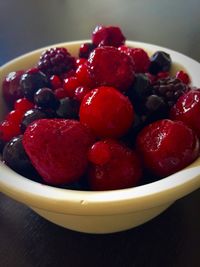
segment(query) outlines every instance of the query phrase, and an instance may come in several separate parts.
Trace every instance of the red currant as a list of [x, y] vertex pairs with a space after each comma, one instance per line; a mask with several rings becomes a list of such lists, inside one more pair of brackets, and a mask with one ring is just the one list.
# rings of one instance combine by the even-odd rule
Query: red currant
[[178, 71], [176, 74], [176, 78], [180, 79], [184, 84], [188, 85], [190, 82], [190, 78], [188, 74], [186, 72], [182, 71]]
[[77, 78], [75, 77], [71, 77], [64, 80], [64, 82], [63, 87], [66, 91], [69, 97], [72, 97], [70, 98], [74, 97], [75, 92], [76, 88], [80, 86], [80, 84]]

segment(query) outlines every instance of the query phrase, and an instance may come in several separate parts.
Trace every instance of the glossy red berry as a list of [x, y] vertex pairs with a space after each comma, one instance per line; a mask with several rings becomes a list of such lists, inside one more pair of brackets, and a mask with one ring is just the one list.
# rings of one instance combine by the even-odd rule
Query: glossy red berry
[[105, 141], [98, 141], [89, 149], [88, 156], [89, 161], [93, 163], [94, 164], [101, 165], [107, 163], [111, 158], [111, 153], [109, 144]]
[[113, 87], [107, 87], [105, 86], [94, 89], [86, 95], [81, 103], [80, 110], [80, 121], [84, 124], [88, 126], [98, 137], [113, 137], [115, 138], [120, 137], [126, 133], [132, 124], [134, 120], [134, 112], [133, 107], [129, 99]]
[[172, 108], [170, 114], [170, 118], [173, 120], [178, 120], [183, 122], [186, 124], [195, 131], [199, 138], [200, 138], [200, 90], [191, 90], [185, 94], [180, 97], [176, 103]]
[[[140, 161], [136, 153], [131, 150], [120, 142], [113, 140], [106, 140], [98, 142], [103, 146], [105, 150], [109, 149], [109, 160], [105, 160], [105, 163], [98, 164], [98, 162], [91, 164], [89, 168], [89, 183], [92, 190], [111, 190], [127, 188], [132, 187], [137, 185], [139, 181], [142, 176], [142, 170]], [[98, 160], [96, 159], [93, 158], [93, 161]], [[104, 147], [105, 144], [107, 148]]]
[[17, 124], [19, 125], [25, 112], [26, 111], [20, 110], [14, 110], [10, 111], [7, 115], [5, 119], [8, 121], [13, 123], [17, 125]]
[[94, 83], [89, 73], [87, 64], [86, 63], [84, 64], [79, 65], [76, 71], [76, 76], [78, 80], [81, 85], [86, 86], [90, 88], [93, 88], [94, 87]]
[[79, 86], [81, 87], [77, 87], [75, 91], [74, 98], [79, 101], [81, 102], [86, 94], [91, 90], [87, 87], [85, 86]]
[[58, 88], [61, 88], [62, 86], [62, 82], [59, 76], [55, 75], [52, 75], [50, 78], [51, 88], [54, 90]]
[[78, 77], [72, 77], [65, 79], [63, 85], [63, 87], [67, 93], [67, 96], [72, 97], [74, 97], [75, 92], [76, 88], [80, 86], [80, 84], [77, 78]]
[[77, 58], [76, 61], [76, 65], [77, 67], [87, 62], [87, 59], [85, 58]]
[[106, 26], [97, 26], [93, 32], [92, 35], [92, 41], [95, 46], [111, 46], [118, 47], [124, 44], [125, 42], [125, 38], [120, 28], [118, 27], [110, 26], [104, 27]]
[[21, 77], [24, 73], [24, 71], [20, 70], [18, 71], [12, 72], [7, 75], [4, 79], [2, 85], [2, 90], [3, 96], [7, 105], [12, 108], [14, 104], [15, 101], [20, 98], [23, 97], [23, 93], [21, 89], [20, 82]]
[[170, 76], [169, 73], [170, 72], [159, 72], [156, 76], [156, 80], [168, 78]]
[[183, 123], [179, 121], [173, 121], [166, 119], [157, 121], [147, 126], [139, 133], [136, 144], [139, 151], [146, 167], [155, 175], [159, 177], [165, 177], [174, 173], [182, 169], [194, 161], [198, 157], [199, 153], [199, 143], [197, 138], [193, 131], [187, 126]]
[[34, 107], [34, 103], [30, 102], [28, 99], [24, 98], [21, 98], [17, 100], [14, 105], [15, 110], [20, 110], [20, 111], [25, 113], [26, 111], [32, 109]]
[[20, 133], [20, 129], [19, 124], [13, 123], [12, 121], [4, 120], [4, 121], [0, 123], [0, 139], [4, 141], [4, 142], [8, 142], [9, 141], [14, 137], [19, 135]]
[[94, 50], [90, 55], [87, 66], [88, 66], [88, 71], [91, 78], [97, 86], [111, 86], [116, 88], [122, 91], [127, 91], [129, 87], [130, 87], [134, 80], [135, 75], [134, 70], [134, 65], [133, 61], [130, 56], [129, 56], [124, 53], [120, 52], [117, 48], [109, 46], [99, 47]]
[[184, 84], [188, 85], [190, 82], [190, 78], [188, 74], [186, 72], [182, 71], [178, 71], [176, 74], [176, 78], [180, 79]]

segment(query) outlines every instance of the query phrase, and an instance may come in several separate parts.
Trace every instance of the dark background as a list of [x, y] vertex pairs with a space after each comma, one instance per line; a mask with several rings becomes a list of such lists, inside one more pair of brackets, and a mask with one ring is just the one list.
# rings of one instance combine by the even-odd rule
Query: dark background
[[[93, 235], [77, 233], [54, 225], [41, 218], [27, 207], [12, 200], [0, 193], [0, 267], [66, 266], [73, 267], [86, 266], [145, 267], [175, 266], [179, 267], [200, 267], [200, 190], [199, 190], [178, 201], [159, 217], [137, 228], [121, 233], [105, 235]], [[200, 0], [185, 1], [177, 0], [162, 1], [158, 0], [119, 0], [102, 1], [88, 0], [82, 1], [74, 0], [70, 1], [64, 0], [51, 1], [7, 0], [0, 0], [0, 66], [15, 57], [40, 47], [56, 43], [84, 39], [89, 39], [92, 31], [97, 24], [114, 25], [120, 26], [127, 39], [152, 43], [174, 49], [200, 61]]]

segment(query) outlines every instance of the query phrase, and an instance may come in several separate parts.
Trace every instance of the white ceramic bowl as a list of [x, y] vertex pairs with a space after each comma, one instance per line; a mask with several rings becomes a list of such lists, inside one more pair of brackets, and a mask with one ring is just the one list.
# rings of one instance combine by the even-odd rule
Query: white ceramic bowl
[[[178, 199], [192, 192], [200, 187], [200, 159], [198, 159], [185, 169], [161, 180], [151, 183], [133, 188], [119, 190], [96, 192], [77, 191], [57, 188], [38, 183], [21, 176], [2, 163], [0, 161], [0, 191], [4, 193], [12, 198], [25, 204], [41, 216], [54, 223], [73, 230], [90, 233], [110, 233], [132, 228], [145, 222], [153, 218], [162, 212]], [[200, 87], [200, 64], [197, 62], [181, 54], [168, 49], [148, 44], [136, 42], [126, 42], [130, 46], [144, 48], [150, 55], [157, 50], [163, 50], [170, 54], [174, 63], [172, 72], [180, 68], [186, 69], [190, 76], [194, 85]], [[44, 48], [27, 54], [15, 59], [7, 64], [1, 67], [0, 82], [5, 75], [12, 71], [29, 68], [37, 62], [40, 55]], [[64, 46], [75, 56], [80, 45], [83, 41], [77, 42], [63, 43], [55, 46]], [[0, 118], [3, 118], [3, 113], [5, 113], [5, 107], [3, 104], [2, 97], [0, 97], [0, 105], [4, 107], [0, 112]]]

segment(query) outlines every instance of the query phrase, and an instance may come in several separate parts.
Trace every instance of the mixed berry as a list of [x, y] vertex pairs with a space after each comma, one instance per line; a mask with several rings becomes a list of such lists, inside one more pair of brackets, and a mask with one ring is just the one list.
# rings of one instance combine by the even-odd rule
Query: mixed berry
[[150, 182], [154, 179], [160, 179], [172, 174], [184, 168], [198, 158], [199, 154], [200, 122], [200, 89], [191, 86], [189, 76], [183, 69], [172, 75], [170, 71], [173, 63], [169, 54], [163, 51], [157, 51], [151, 56], [143, 49], [139, 47], [128, 47], [125, 42], [125, 38], [120, 28], [112, 26], [97, 26], [92, 34], [91, 42], [81, 44], [77, 58], [69, 53], [65, 47], [57, 47], [49, 49], [43, 52], [36, 65], [27, 70], [18, 70], [9, 74], [4, 78], [2, 86], [3, 97], [9, 109], [8, 113], [0, 124], [0, 150], [3, 162], [15, 171], [32, 179], [32, 173], [37, 173], [37, 181], [56, 186], [74, 189], [87, 190], [110, 190], [127, 188]]

